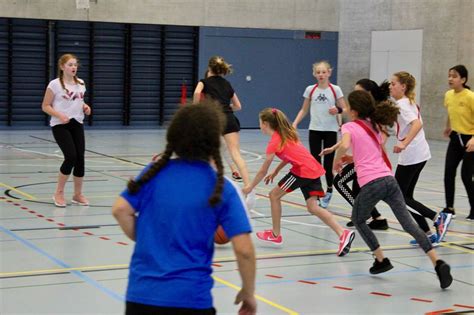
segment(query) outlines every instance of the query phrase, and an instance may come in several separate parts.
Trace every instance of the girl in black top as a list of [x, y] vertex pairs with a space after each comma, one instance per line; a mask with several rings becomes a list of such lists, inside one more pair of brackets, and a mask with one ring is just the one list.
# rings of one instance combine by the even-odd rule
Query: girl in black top
[[223, 58], [219, 56], [214, 56], [210, 58], [208, 65], [208, 76], [204, 79], [200, 80], [195, 89], [193, 97], [193, 103], [198, 103], [201, 99], [201, 92], [207, 98], [211, 98], [222, 106], [223, 111], [226, 116], [227, 122], [223, 134], [224, 139], [232, 159], [237, 166], [243, 179], [244, 187], [248, 186], [250, 183], [246, 164], [240, 154], [240, 143], [239, 139], [240, 123], [233, 113], [235, 111], [241, 110], [241, 104], [236, 94], [231, 85], [223, 76], [232, 73], [231, 65], [225, 62]]

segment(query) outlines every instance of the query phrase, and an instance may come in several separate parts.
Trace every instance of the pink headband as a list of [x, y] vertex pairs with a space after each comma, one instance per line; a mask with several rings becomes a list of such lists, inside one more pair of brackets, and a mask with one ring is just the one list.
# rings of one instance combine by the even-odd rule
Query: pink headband
[[272, 108], [271, 110], [273, 114], [276, 114], [277, 113], [277, 109], [276, 108]]

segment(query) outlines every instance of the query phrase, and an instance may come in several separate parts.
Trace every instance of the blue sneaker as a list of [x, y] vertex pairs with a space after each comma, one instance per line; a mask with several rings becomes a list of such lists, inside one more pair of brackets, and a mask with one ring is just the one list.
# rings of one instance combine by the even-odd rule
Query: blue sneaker
[[[427, 238], [430, 240], [433, 247], [438, 247], [439, 245], [438, 238], [437, 234], [432, 234]], [[408, 243], [413, 246], [418, 246], [418, 244], [416, 240], [412, 240]]]
[[323, 208], [327, 208], [332, 197], [332, 192], [326, 192], [325, 196], [320, 199], [320, 206]]
[[453, 216], [451, 213], [441, 212], [434, 223], [434, 225], [436, 229], [438, 238], [438, 242], [442, 242], [443, 241], [447, 231], [448, 231], [449, 224], [451, 223]]

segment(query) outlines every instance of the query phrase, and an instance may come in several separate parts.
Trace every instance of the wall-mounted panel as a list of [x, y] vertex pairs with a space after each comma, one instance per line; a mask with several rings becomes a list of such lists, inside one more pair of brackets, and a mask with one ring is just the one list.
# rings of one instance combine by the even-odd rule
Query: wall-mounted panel
[[[243, 128], [258, 128], [258, 112], [265, 107], [277, 107], [285, 112], [290, 120], [294, 119], [301, 106], [303, 99], [302, 95], [307, 85], [315, 84], [315, 79], [312, 75], [312, 64], [319, 60], [328, 60], [333, 66], [334, 70], [332, 78], [332, 83], [337, 83], [337, 56], [338, 34], [333, 32], [320, 32], [321, 37], [305, 38], [305, 31], [222, 28], [207, 28], [201, 28], [199, 48], [199, 74], [203, 75], [209, 58], [214, 55], [220, 55], [233, 66], [235, 72], [227, 77], [232, 84], [243, 106], [242, 111], [236, 113]], [[298, 127], [307, 128], [309, 121], [307, 117]]]

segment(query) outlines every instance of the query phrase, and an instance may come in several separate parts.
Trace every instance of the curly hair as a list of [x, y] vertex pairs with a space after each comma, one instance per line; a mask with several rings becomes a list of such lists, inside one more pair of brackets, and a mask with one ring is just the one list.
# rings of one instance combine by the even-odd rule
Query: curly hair
[[349, 94], [348, 99], [350, 109], [356, 111], [359, 118], [364, 119], [369, 118], [375, 131], [376, 130], [380, 130], [380, 126], [393, 126], [394, 122], [397, 121], [397, 116], [399, 113], [399, 109], [396, 104], [389, 100], [382, 101], [376, 104], [372, 95], [366, 91], [358, 90], [360, 91], [354, 91]]
[[190, 104], [179, 109], [174, 116], [167, 131], [166, 139], [167, 143], [165, 150], [157, 161], [139, 178], [128, 182], [128, 191], [133, 194], [138, 192], [143, 184], [151, 180], [168, 162], [174, 153], [183, 160], [201, 160], [208, 161], [213, 160], [217, 168], [217, 179], [213, 194], [209, 199], [209, 203], [213, 206], [217, 205], [221, 200], [224, 183], [222, 158], [220, 152], [221, 136], [225, 123], [225, 117], [222, 111], [217, 104], [213, 102], [206, 101], [193, 105]]

